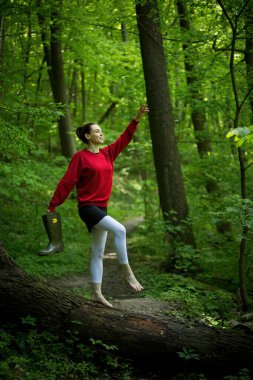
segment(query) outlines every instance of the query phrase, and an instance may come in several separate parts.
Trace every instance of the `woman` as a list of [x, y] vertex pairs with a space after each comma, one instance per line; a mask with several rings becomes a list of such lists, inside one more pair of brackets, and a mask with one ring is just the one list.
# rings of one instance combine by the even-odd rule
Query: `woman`
[[113, 305], [107, 301], [102, 294], [101, 290], [103, 273], [103, 256], [108, 231], [113, 233], [114, 237], [115, 247], [118, 260], [123, 272], [125, 279], [132, 289], [140, 292], [143, 288], [134, 275], [128, 262], [128, 258], [126, 244], [126, 231], [124, 226], [107, 214], [107, 206], [112, 191], [113, 173], [113, 162], [121, 152], [130, 142], [141, 118], [148, 110], [147, 105], [142, 105], [126, 129], [115, 142], [104, 148], [99, 149], [100, 144], [104, 141], [102, 129], [95, 123], [87, 124], [76, 129], [76, 134], [83, 142], [87, 144], [87, 148], [77, 152], [73, 157], [70, 163], [66, 173], [60, 181], [49, 204], [48, 212], [54, 212], [56, 207], [62, 204], [66, 199], [75, 185], [76, 185], [79, 214], [91, 234], [92, 240], [92, 249], [90, 270], [91, 272], [91, 281], [93, 293], [93, 299], [109, 307]]

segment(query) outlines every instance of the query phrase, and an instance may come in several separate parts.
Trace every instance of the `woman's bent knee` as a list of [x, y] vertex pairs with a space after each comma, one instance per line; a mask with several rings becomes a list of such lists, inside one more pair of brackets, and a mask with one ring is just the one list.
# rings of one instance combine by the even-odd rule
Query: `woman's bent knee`
[[126, 235], [126, 229], [123, 225], [119, 223], [115, 232], [115, 234], [121, 237], [125, 237]]

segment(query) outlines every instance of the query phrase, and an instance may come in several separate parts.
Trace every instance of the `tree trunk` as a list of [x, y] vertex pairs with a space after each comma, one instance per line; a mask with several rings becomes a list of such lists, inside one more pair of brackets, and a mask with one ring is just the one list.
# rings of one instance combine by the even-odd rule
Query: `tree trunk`
[[[239, 121], [243, 105], [245, 104], [245, 100], [251, 95], [251, 91], [253, 87], [248, 92], [242, 101], [240, 101], [235, 66], [236, 68], [235, 61], [236, 46], [238, 35], [238, 27], [240, 18], [250, 2], [250, 0], [246, 0], [242, 5], [241, 9], [235, 13], [233, 19], [229, 15], [228, 11], [221, 0], [217, 0], [217, 1], [221, 8], [223, 13], [227, 20], [230, 26], [232, 34], [230, 46], [230, 56], [229, 63], [231, 80], [235, 104], [235, 114], [233, 122], [233, 126], [235, 129], [240, 126]], [[239, 292], [242, 304], [241, 308], [245, 311], [249, 309], [249, 301], [247, 293], [247, 288], [246, 260], [247, 254], [246, 247], [246, 243], [248, 239], [249, 229], [245, 222], [249, 215], [249, 209], [244, 207], [243, 209], [244, 219], [241, 220], [242, 235], [239, 250], [239, 265], [238, 269], [239, 275]], [[242, 205], [247, 200], [246, 191], [246, 172], [245, 153], [242, 147], [237, 147], [240, 170], [240, 175], [241, 199], [243, 200]]]
[[77, 88], [78, 72], [76, 68], [74, 68], [72, 75], [72, 79], [70, 88], [69, 93], [69, 103], [73, 103], [73, 107], [72, 114], [73, 117], [76, 117], [77, 111]]
[[[72, 133], [70, 114], [69, 109], [67, 103], [67, 97], [63, 64], [60, 35], [59, 16], [59, 9], [56, 8], [57, 4], [53, 10], [51, 20], [52, 20], [51, 29], [51, 38], [50, 43], [51, 51], [52, 77], [53, 81], [51, 84], [55, 102], [61, 104], [66, 107], [64, 111], [64, 116], [61, 116], [58, 122], [60, 135], [61, 147], [62, 155], [68, 157], [72, 157], [75, 152], [75, 146], [74, 139]], [[61, 2], [57, 1], [58, 5], [59, 6]]]
[[68, 157], [72, 157], [75, 152], [75, 145], [71, 130], [71, 122], [69, 109], [67, 105], [67, 97], [64, 72], [60, 36], [59, 15], [59, 11], [61, 7], [61, 2], [57, 0], [51, 12], [51, 21], [50, 32], [48, 29], [48, 23], [46, 23], [46, 19], [44, 14], [39, 10], [44, 8], [41, 0], [37, 0], [38, 12], [38, 17], [41, 33], [41, 37], [43, 45], [45, 57], [47, 64], [49, 77], [55, 103], [64, 106], [64, 115], [59, 118], [58, 122], [59, 128], [60, 142], [62, 155]]
[[[212, 150], [210, 142], [208, 138], [208, 131], [206, 125], [206, 113], [204, 107], [204, 101], [201, 89], [201, 84], [200, 80], [196, 75], [195, 65], [192, 63], [193, 59], [188, 52], [188, 51], [191, 46], [186, 34], [190, 34], [191, 28], [185, 0], [177, 0], [177, 7], [179, 18], [179, 22], [183, 37], [184, 43], [183, 41], [184, 60], [186, 76], [186, 82], [190, 97], [191, 115], [199, 157], [202, 159], [209, 159], [209, 154]], [[215, 195], [218, 190], [218, 184], [216, 180], [208, 178], [208, 172], [206, 176], [206, 170], [204, 169], [201, 174], [205, 180], [205, 186], [207, 193]], [[217, 231], [221, 233], [231, 233], [231, 225], [226, 221], [219, 221], [216, 225]]]
[[2, 99], [3, 95], [3, 83], [4, 65], [4, 18], [1, 14], [0, 17], [0, 85], [1, 89], [0, 94], [0, 100]]
[[82, 66], [81, 73], [81, 91], [82, 107], [82, 121], [83, 123], [86, 119], [86, 97], [85, 80], [85, 76], [84, 71]]
[[126, 25], [125, 23], [121, 23], [121, 29], [122, 41], [124, 42], [128, 42], [128, 37]]
[[157, 1], [147, 1], [145, 5], [137, 4], [136, 9], [142, 58], [145, 79], [147, 99], [150, 110], [149, 117], [154, 160], [156, 170], [161, 208], [165, 221], [168, 221], [174, 225], [185, 228], [185, 232], [180, 234], [181, 240], [188, 244], [195, 246], [195, 240], [191, 228], [184, 226], [184, 222], [187, 218], [188, 214], [188, 209], [183, 180], [180, 163], [180, 159], [175, 137], [174, 124], [171, 102], [168, 85], [167, 70], [164, 54], [162, 38], [159, 23], [159, 13]]
[[190, 99], [191, 107], [191, 116], [194, 129], [197, 146], [199, 154], [201, 158], [206, 156], [211, 150], [210, 143], [206, 137], [206, 132], [205, 127], [206, 119], [205, 110], [198, 105], [202, 104], [203, 106], [204, 102], [203, 97], [199, 89], [199, 81], [194, 72], [195, 70], [194, 64], [190, 61], [192, 60], [188, 53], [189, 46], [189, 42], [185, 36], [189, 33], [191, 29], [185, 5], [183, 0], [177, 0], [177, 7], [179, 18], [179, 22], [183, 37], [184, 42], [183, 43], [184, 59], [187, 85], [192, 101]]
[[252, 89], [253, 85], [253, 16], [252, 3], [247, 9], [245, 13], [245, 31], [246, 35], [245, 52], [245, 58], [247, 74], [247, 78], [248, 88], [251, 92], [249, 96], [249, 98], [251, 109], [251, 123], [253, 123], [253, 93]]
[[[183, 45], [184, 56], [184, 60], [186, 75], [186, 80], [187, 86], [190, 96], [191, 113], [191, 117], [195, 135], [197, 146], [198, 151], [200, 158], [208, 158], [208, 153], [212, 151], [211, 145], [209, 139], [207, 138], [208, 132], [206, 126], [206, 115], [204, 107], [204, 101], [203, 96], [200, 89], [200, 80], [196, 77], [194, 64], [192, 62], [193, 58], [189, 55], [188, 51], [191, 46], [187, 38], [185, 37], [191, 30], [190, 22], [188, 16], [184, 0], [177, 0], [177, 7], [179, 18], [179, 22], [180, 26], [183, 36], [184, 40]], [[206, 189], [208, 193], [216, 192], [218, 188], [216, 182], [207, 178], [206, 181]]]
[[227, 331], [223, 329], [218, 330], [204, 325], [188, 325], [168, 317], [153, 317], [148, 315], [133, 313], [128, 313], [121, 309], [107, 308], [66, 291], [52, 287], [45, 282], [23, 272], [8, 255], [4, 248], [0, 245], [0, 305], [1, 309], [0, 318], [1, 323], [10, 322], [19, 323], [21, 318], [29, 315], [36, 318], [38, 328], [62, 332], [73, 329], [79, 332], [79, 338], [86, 343], [90, 338], [99, 339], [108, 344], [117, 345], [119, 355], [137, 360], [138, 364], [143, 363], [147, 366], [163, 368], [167, 374], [170, 370], [181, 371], [183, 363], [178, 354], [185, 348], [199, 355], [199, 360], [192, 363], [192, 370], [197, 366], [198, 371], [216, 372], [220, 375], [223, 369], [227, 374], [244, 367], [250, 368], [253, 358], [253, 335], [242, 331]]
[[0, 76], [1, 78], [3, 68], [4, 50], [4, 17], [0, 15]]
[[[238, 274], [239, 274], [239, 291], [238, 293], [240, 297], [240, 306], [243, 311], [248, 311], [249, 307], [249, 298], [247, 292], [247, 282], [246, 267], [247, 255], [246, 246], [250, 229], [246, 221], [249, 218], [248, 213], [249, 213], [248, 209], [244, 207], [242, 211], [243, 213], [243, 217], [244, 221], [242, 221], [242, 227], [241, 225], [242, 230], [241, 239], [239, 249]], [[241, 199], [246, 200], [247, 199], [246, 192], [246, 175], [245, 154], [244, 149], [240, 147], [236, 150], [238, 150], [238, 157], [240, 169], [241, 194]]]

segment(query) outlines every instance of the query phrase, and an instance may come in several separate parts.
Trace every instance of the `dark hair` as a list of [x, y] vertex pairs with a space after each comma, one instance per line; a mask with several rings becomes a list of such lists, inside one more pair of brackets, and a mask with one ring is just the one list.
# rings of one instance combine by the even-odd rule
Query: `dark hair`
[[90, 133], [91, 127], [91, 126], [95, 124], [96, 123], [88, 123], [82, 126], [77, 128], [76, 130], [76, 134], [79, 139], [85, 143], [88, 144], [88, 140], [86, 139], [85, 134]]

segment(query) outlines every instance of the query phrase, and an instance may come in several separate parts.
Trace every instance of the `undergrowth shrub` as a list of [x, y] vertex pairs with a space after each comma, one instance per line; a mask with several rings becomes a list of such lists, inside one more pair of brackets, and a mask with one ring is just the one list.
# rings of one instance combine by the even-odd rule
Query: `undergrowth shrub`
[[1, 380], [17, 379], [24, 380], [58, 380], [77, 379], [84, 380], [94, 378], [111, 379], [116, 371], [119, 377], [126, 380], [130, 379], [131, 369], [130, 363], [124, 361], [117, 356], [117, 347], [112, 345], [108, 345], [99, 340], [92, 339], [86, 344], [80, 342], [78, 332], [68, 330], [63, 337], [47, 331], [39, 331], [36, 326], [36, 320], [30, 317], [22, 319], [23, 327], [22, 329], [10, 324], [5, 325], [0, 328], [0, 355], [2, 359], [0, 363], [0, 376]]

